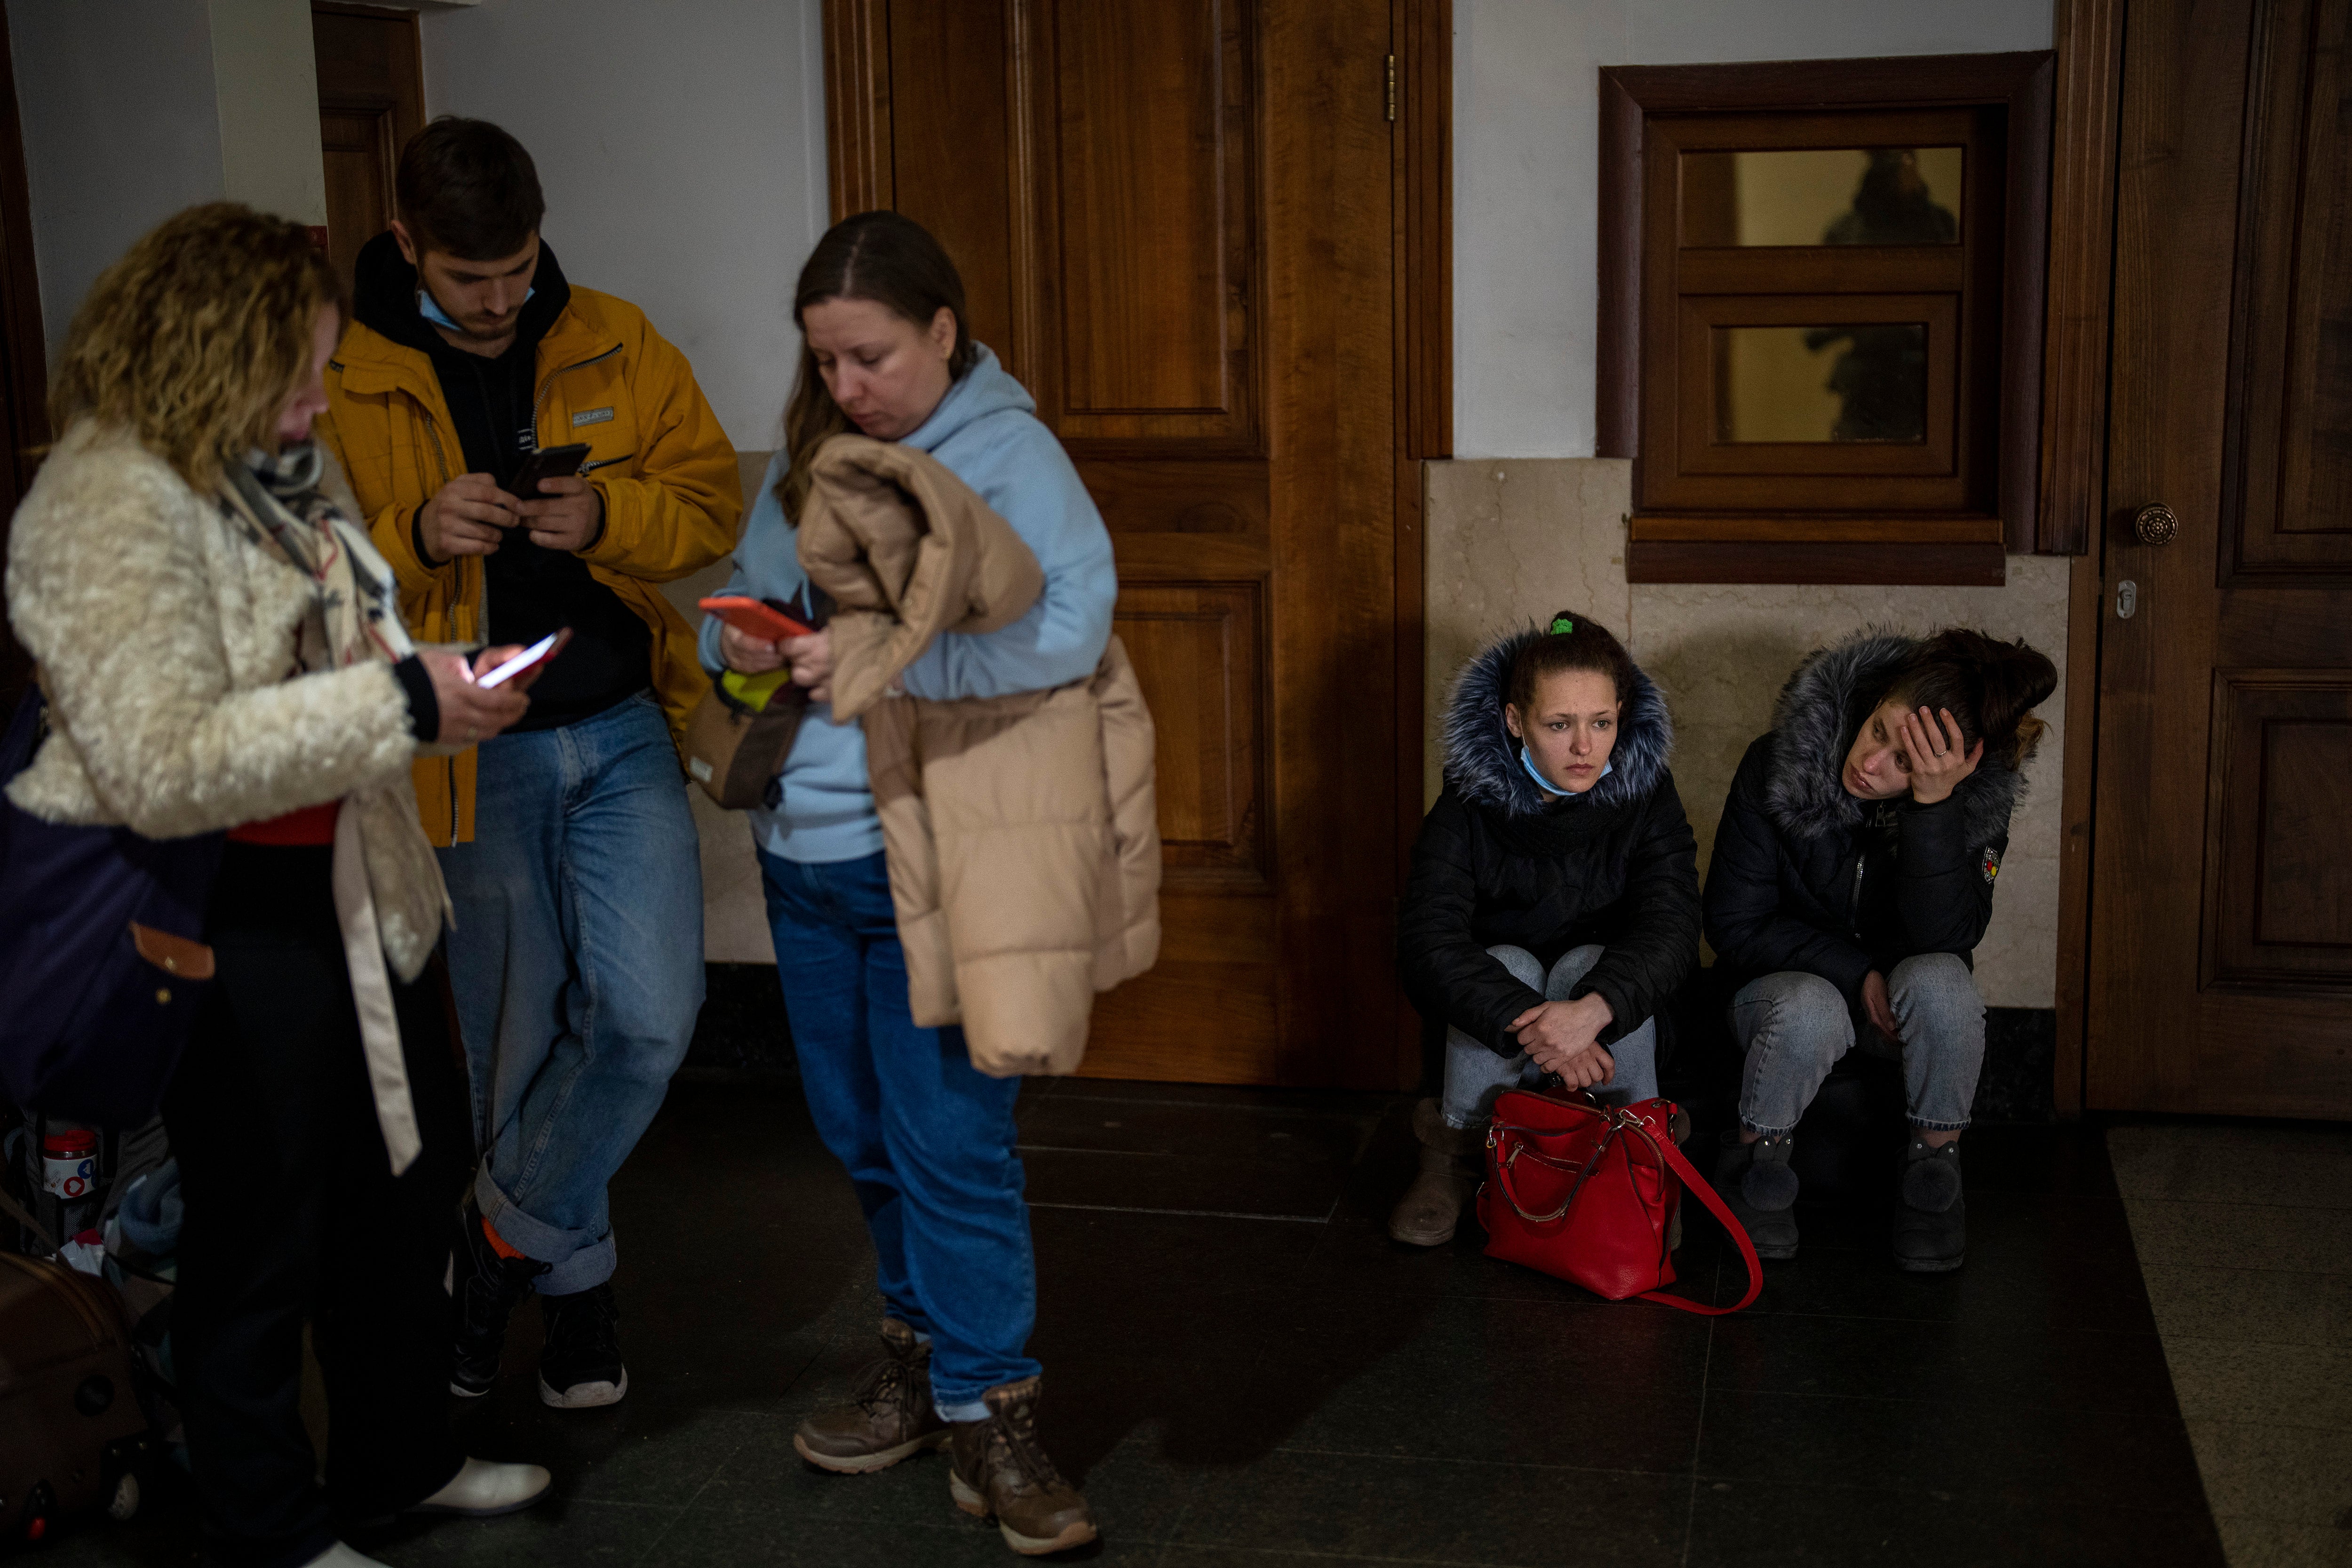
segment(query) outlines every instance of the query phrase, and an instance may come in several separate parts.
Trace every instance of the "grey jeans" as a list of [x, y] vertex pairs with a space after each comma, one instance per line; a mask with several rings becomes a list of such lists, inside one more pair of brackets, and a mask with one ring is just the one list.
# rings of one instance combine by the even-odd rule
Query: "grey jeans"
[[[1535, 1086], [1545, 1074], [1526, 1052], [1506, 1058], [1458, 1027], [1448, 1030], [1441, 1111], [1446, 1126], [1465, 1130], [1489, 1120], [1496, 1097], [1507, 1088]], [[1639, 1026], [1604, 1047], [1615, 1063], [1612, 1081], [1593, 1088], [1591, 1093], [1605, 1103], [1622, 1105], [1656, 1097], [1655, 1019], [1643, 1019]], [[1578, 947], [1562, 955], [1547, 973], [1535, 956], [1523, 949], [1504, 943], [1486, 950], [1517, 978], [1552, 1001], [1567, 1001], [1577, 982], [1597, 963], [1606, 949], [1597, 943]]]
[[[1766, 1136], [1792, 1130], [1836, 1062], [1858, 1042], [1845, 996], [1833, 983], [1808, 972], [1769, 973], [1742, 988], [1732, 1000], [1730, 1022], [1746, 1057], [1738, 1113], [1743, 1129]], [[1886, 1041], [1871, 1028], [1862, 1048], [1874, 1055], [1901, 1056], [1911, 1126], [1923, 1131], [1958, 1131], [1967, 1127], [1985, 1048], [1984, 1007], [1967, 963], [1955, 955], [1918, 954], [1897, 963], [1887, 977], [1890, 1005], [1902, 1032], [1900, 1043]]]

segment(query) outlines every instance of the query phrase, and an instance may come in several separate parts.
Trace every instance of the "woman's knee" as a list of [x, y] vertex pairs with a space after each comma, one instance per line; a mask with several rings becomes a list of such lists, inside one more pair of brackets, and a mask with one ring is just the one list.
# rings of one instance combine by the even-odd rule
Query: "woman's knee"
[[1495, 958], [1517, 979], [1532, 989], [1542, 990], [1545, 981], [1545, 970], [1540, 962], [1526, 949], [1507, 943], [1499, 943], [1486, 949], [1488, 956]]
[[1968, 963], [1954, 954], [1938, 952], [1915, 955], [1898, 962], [1888, 974], [1889, 998], [1900, 1006], [1906, 1002], [1940, 1008], [1982, 1008], [1982, 1003]]
[[1751, 1050], [1768, 1039], [1776, 1054], [1793, 1052], [1831, 1063], [1841, 1058], [1853, 1043], [1852, 1023], [1844, 995], [1833, 983], [1811, 973], [1790, 971], [1769, 974], [1743, 988], [1735, 998], [1733, 1011], [1743, 1047]]
[[1558, 999], [1564, 999], [1568, 991], [1597, 964], [1606, 951], [1601, 943], [1588, 943], [1570, 949], [1555, 961], [1546, 977], [1546, 994]]

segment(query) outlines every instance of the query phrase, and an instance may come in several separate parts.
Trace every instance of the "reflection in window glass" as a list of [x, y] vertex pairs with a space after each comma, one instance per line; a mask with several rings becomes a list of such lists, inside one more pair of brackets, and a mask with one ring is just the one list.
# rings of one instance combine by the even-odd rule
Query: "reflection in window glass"
[[1916, 442], [1924, 439], [1927, 411], [1927, 329], [1923, 323], [1881, 323], [1817, 326], [1738, 326], [1715, 329], [1716, 440], [1719, 443], [1788, 442]]
[[1769, 247], [1839, 245], [1906, 246], [1951, 244], [1958, 241], [1964, 150], [1957, 145], [1917, 148], [1861, 148], [1684, 153], [1681, 158], [1684, 245], [1690, 247]]

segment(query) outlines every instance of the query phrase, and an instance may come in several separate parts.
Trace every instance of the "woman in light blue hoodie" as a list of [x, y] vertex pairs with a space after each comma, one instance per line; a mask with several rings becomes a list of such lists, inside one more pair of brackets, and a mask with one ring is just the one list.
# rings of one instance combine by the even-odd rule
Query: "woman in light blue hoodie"
[[[950, 1447], [951, 1491], [960, 1507], [995, 1517], [1009, 1543], [1024, 1553], [1061, 1550], [1096, 1538], [1085, 1501], [1038, 1448], [1033, 1415], [1041, 1368], [1024, 1351], [1035, 1313], [1034, 1271], [1013, 1112], [1021, 1080], [990, 1079], [971, 1065], [961, 1029], [915, 1026], [860, 727], [831, 719], [826, 635], [765, 643], [709, 619], [700, 630], [704, 666], [754, 675], [788, 666], [813, 700], [767, 808], [751, 813], [782, 984], [808, 1103], [822, 1138], [852, 1175], [879, 1258], [884, 1352], [849, 1404], [814, 1414], [797, 1429], [794, 1447], [810, 1463], [842, 1473], [880, 1469], [929, 1447]], [[794, 306], [805, 347], [785, 421], [786, 444], [763, 478], [726, 593], [788, 602], [804, 586], [793, 520], [808, 493], [810, 463], [825, 438], [850, 430], [929, 452], [1004, 518], [1035, 553], [1045, 580], [1040, 601], [1017, 622], [988, 635], [941, 634], [902, 674], [904, 690], [923, 700], [951, 700], [1048, 689], [1092, 676], [1108, 643], [1117, 584], [1109, 535], [1074, 468], [1025, 391], [965, 329], [962, 286], [952, 263], [928, 231], [893, 212], [866, 212], [826, 233], [801, 273]]]

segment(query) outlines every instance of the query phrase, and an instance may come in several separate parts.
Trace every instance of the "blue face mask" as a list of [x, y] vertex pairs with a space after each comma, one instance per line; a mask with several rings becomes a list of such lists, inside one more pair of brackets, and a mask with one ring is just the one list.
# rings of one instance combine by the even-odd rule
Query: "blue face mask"
[[[1565, 795], [1570, 798], [1580, 798], [1579, 792], [1568, 791], [1548, 779], [1538, 770], [1526, 748], [1522, 746], [1518, 751], [1522, 764], [1530, 778], [1547, 793], [1556, 795]], [[1601, 779], [1605, 779], [1613, 770], [1613, 763], [1605, 763]]]
[[[417, 291], [417, 309], [425, 320], [437, 326], [452, 331], [462, 331], [458, 324], [445, 312], [427, 289], [421, 288]], [[525, 304], [536, 294], [535, 287], [527, 287]]]

